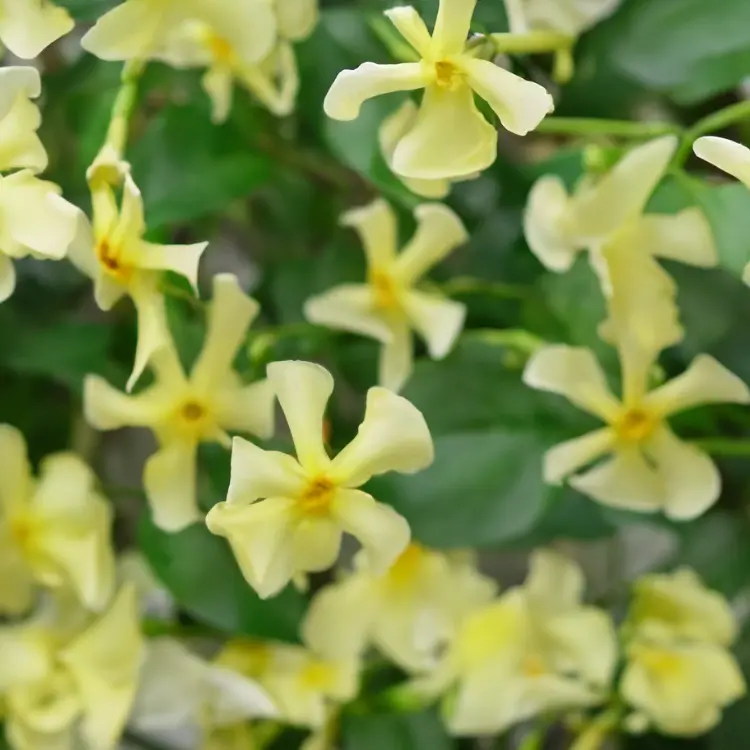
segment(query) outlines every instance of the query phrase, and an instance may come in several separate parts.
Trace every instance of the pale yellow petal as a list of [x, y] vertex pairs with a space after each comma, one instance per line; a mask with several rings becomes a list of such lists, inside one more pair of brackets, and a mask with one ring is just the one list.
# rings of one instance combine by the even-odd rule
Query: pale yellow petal
[[248, 329], [260, 311], [260, 305], [252, 298], [246, 295], [240, 287], [237, 278], [232, 274], [218, 274], [213, 277], [213, 298], [208, 311], [207, 328], [201, 353], [192, 370], [190, 380], [196, 388], [209, 391], [216, 388], [224, 382], [232, 368], [234, 358], [246, 339]]
[[122, 587], [108, 611], [103, 615], [58, 656], [67, 666], [75, 682], [85, 709], [82, 730], [91, 747], [108, 748], [113, 746], [122, 733], [134, 699], [143, 655], [143, 638], [140, 631], [137, 600], [134, 587], [127, 585]]
[[232, 444], [231, 467], [231, 477], [227, 500], [231, 504], [243, 504], [252, 503], [259, 499], [271, 497], [296, 497], [304, 491], [306, 480], [305, 473], [294, 458], [284, 453], [265, 450], [242, 438], [235, 437]]
[[271, 498], [261, 502], [248, 505], [231, 504], [223, 502], [216, 504], [206, 516], [206, 523], [210, 532], [227, 538], [244, 577], [262, 599], [275, 595], [288, 584], [295, 572], [293, 561], [292, 536], [295, 523], [295, 501], [284, 498]]
[[334, 383], [331, 374], [322, 366], [302, 361], [284, 361], [269, 364], [267, 370], [268, 378], [275, 392], [289, 427], [300, 464], [310, 473], [319, 473], [325, 470], [330, 463], [323, 441], [323, 426], [326, 407], [333, 390]]
[[718, 262], [717, 249], [710, 226], [702, 211], [696, 207], [692, 207], [673, 215], [648, 214], [642, 217], [638, 223], [632, 240], [633, 245], [652, 255], [704, 268], [715, 266]]
[[310, 36], [319, 19], [318, 0], [275, 0], [274, 6], [280, 35], [292, 41], [300, 41]]
[[168, 27], [166, 23], [169, 3], [161, 2], [155, 3], [151, 0], [127, 0], [100, 17], [94, 26], [83, 37], [81, 44], [84, 49], [103, 60], [127, 60], [147, 56], [154, 51], [161, 41], [160, 35], [164, 33]]
[[22, 625], [6, 625], [0, 631], [0, 691], [6, 693], [9, 688], [42, 680], [52, 669], [54, 655], [44, 634], [33, 628]]
[[261, 64], [244, 66], [235, 72], [240, 83], [272, 113], [278, 117], [288, 116], [293, 110], [299, 87], [299, 75], [296, 58], [292, 45], [280, 40], [272, 53]]
[[447, 726], [452, 735], [496, 734], [506, 729], [512, 723], [522, 718], [514, 709], [518, 702], [518, 696], [525, 686], [517, 679], [506, 675], [498, 674], [494, 664], [490, 663], [485, 668], [474, 670], [462, 680], [456, 691], [454, 698], [448, 705]]
[[161, 448], [148, 459], [144, 468], [143, 482], [155, 525], [168, 532], [177, 532], [200, 520], [201, 516], [198, 506], [196, 492], [196, 445], [192, 443], [180, 443], [169, 444]]
[[666, 416], [689, 409], [699, 405], [715, 403], [750, 403], [750, 390], [744, 382], [711, 356], [703, 354], [696, 357], [685, 372], [648, 394], [645, 404]]
[[[7, 530], [0, 530], [0, 615], [12, 617], [16, 617], [28, 613], [34, 602], [37, 591], [37, 586], [27, 561], [23, 553], [17, 546]], [[0, 667], [0, 686], [2, 686], [2, 667]], [[0, 645], [0, 654], [2, 654], [2, 645]]]
[[231, 111], [234, 92], [234, 76], [229, 68], [217, 64], [207, 69], [201, 80], [202, 87], [210, 98], [212, 107], [211, 114], [211, 121], [215, 124], [220, 124], [226, 121]]
[[376, 501], [369, 495], [358, 490], [340, 490], [336, 494], [331, 511], [346, 532], [355, 537], [359, 542], [368, 558], [370, 569], [377, 573], [385, 572], [408, 545], [410, 538], [410, 529], [406, 520], [392, 508]]
[[[381, 151], [386, 162], [392, 170], [393, 155], [400, 139], [412, 128], [418, 114], [418, 107], [411, 99], [407, 99], [400, 107], [383, 120], [378, 131], [378, 138]], [[424, 180], [405, 178], [401, 177], [402, 182], [413, 192], [428, 199], [444, 199], [450, 191], [451, 183], [446, 179]]]
[[578, 253], [582, 248], [569, 233], [568, 220], [570, 209], [570, 197], [564, 184], [558, 176], [546, 175], [535, 182], [529, 195], [524, 214], [524, 234], [531, 250], [543, 265], [549, 269], [558, 272], [565, 272], [573, 265]]
[[162, 419], [171, 401], [163, 390], [150, 388], [135, 396], [129, 396], [114, 388], [101, 377], [89, 374], [84, 380], [83, 398], [84, 406], [84, 415], [88, 423], [100, 430], [111, 430], [129, 426], [151, 427]]
[[41, 78], [38, 70], [31, 66], [2, 66], [0, 70], [0, 119], [5, 118], [18, 100], [19, 96], [30, 98], [37, 98], [41, 93]]
[[412, 334], [407, 319], [393, 321], [389, 322], [390, 339], [381, 346], [378, 367], [378, 384], [395, 392], [400, 391], [409, 379], [413, 369], [413, 345]]
[[9, 257], [0, 252], [0, 303], [4, 302], [13, 294], [16, 284], [16, 274], [13, 262]]
[[705, 136], [697, 139], [693, 145], [693, 150], [697, 156], [739, 180], [750, 189], [750, 149], [746, 146], [728, 139], [714, 136]]
[[664, 175], [677, 147], [677, 137], [669, 135], [650, 141], [631, 150], [604, 176], [596, 183], [584, 190], [577, 192], [572, 201], [572, 225], [578, 235], [591, 240], [600, 239], [611, 235], [628, 221], [642, 213], [650, 196]]
[[265, 379], [247, 385], [227, 388], [214, 395], [213, 403], [216, 420], [223, 429], [233, 432], [241, 432], [253, 434], [262, 439], [268, 439], [273, 435], [275, 428], [275, 395], [269, 381]]
[[621, 449], [610, 459], [584, 474], [572, 477], [569, 482], [572, 487], [604, 504], [629, 510], [644, 512], [657, 512], [662, 509], [665, 500], [664, 487], [657, 472], [636, 447], [628, 447]]
[[421, 58], [429, 57], [432, 42], [429, 30], [419, 13], [413, 6], [398, 6], [384, 11], [384, 15], [391, 21], [401, 35], [414, 49]]
[[293, 564], [295, 571], [311, 572], [319, 572], [327, 570], [333, 566], [337, 559], [341, 545], [342, 532], [335, 520], [327, 517], [317, 518], [313, 516], [307, 516], [300, 519], [293, 532], [292, 539], [292, 550]]
[[28, 503], [32, 487], [31, 468], [27, 454], [26, 442], [20, 430], [8, 424], [1, 424], [0, 429], [0, 517], [16, 508], [22, 507]]
[[138, 255], [134, 260], [137, 266], [144, 269], [158, 271], [170, 271], [185, 278], [195, 290], [197, 285], [199, 262], [209, 242], [202, 242], [189, 245], [163, 245], [145, 242], [139, 242]]
[[460, 62], [467, 75], [469, 84], [474, 91], [491, 106], [505, 129], [512, 133], [522, 136], [535, 129], [548, 113], [554, 110], [553, 99], [543, 86], [520, 77], [489, 61], [468, 58]]
[[317, 653], [331, 659], [355, 658], [364, 652], [371, 633], [371, 629], [381, 602], [377, 582], [369, 576], [354, 575], [342, 581], [326, 586], [316, 593], [312, 600], [302, 626], [303, 641]]
[[[452, 91], [431, 85], [426, 88], [414, 126], [399, 142], [393, 155], [392, 168], [399, 176], [423, 179], [455, 178], [482, 171], [495, 161], [497, 148], [497, 134], [495, 128], [487, 122], [474, 103], [472, 89], [463, 85]], [[450, 139], [444, 136], [450, 132]]]
[[8, 113], [0, 121], [0, 170], [5, 171], [23, 168], [27, 168], [36, 173], [46, 170], [48, 162], [47, 154], [36, 132], [41, 123], [41, 115], [38, 107], [29, 101], [25, 94], [21, 93]]
[[427, 344], [428, 352], [433, 359], [442, 359], [449, 353], [455, 343], [463, 328], [466, 315], [466, 308], [464, 304], [435, 295], [416, 291], [410, 291], [404, 297], [404, 308], [411, 324]]
[[271, 4], [262, 0], [246, 0], [242, 3], [228, 2], [208, 2], [200, 8], [200, 18], [210, 26], [213, 33], [230, 47], [242, 63], [256, 63], [269, 54], [276, 40], [278, 28], [274, 9]]
[[156, 353], [159, 349], [170, 345], [171, 338], [166, 317], [166, 311], [163, 297], [151, 285], [131, 289], [131, 295], [138, 314], [138, 335], [133, 369], [126, 385], [126, 390], [130, 392]]
[[389, 203], [382, 198], [378, 198], [371, 203], [345, 212], [340, 219], [341, 226], [350, 227], [356, 231], [360, 239], [370, 268], [387, 268], [395, 260], [398, 244], [398, 228], [396, 215]]
[[544, 347], [531, 357], [523, 373], [523, 382], [533, 388], [562, 395], [580, 408], [597, 416], [608, 422], [618, 410], [618, 404], [607, 384], [605, 375], [592, 350], [561, 345], [549, 345]]
[[312, 323], [364, 335], [385, 343], [391, 340], [392, 332], [382, 316], [378, 314], [370, 287], [362, 284], [344, 284], [307, 300], [304, 306], [305, 317]]
[[543, 474], [545, 482], [552, 484], [559, 484], [564, 479], [612, 450], [616, 442], [616, 434], [609, 427], [598, 430], [564, 442], [554, 446], [545, 453], [543, 465]]
[[533, 606], [538, 611], [543, 612], [545, 616], [552, 616], [577, 607], [582, 601], [585, 584], [582, 570], [574, 560], [552, 549], [538, 549], [531, 553], [529, 571], [523, 587]]
[[712, 460], [705, 452], [694, 446], [680, 440], [665, 426], [656, 432], [645, 447], [664, 487], [664, 511], [667, 516], [675, 520], [688, 520], [700, 516], [719, 499], [721, 488], [721, 480], [719, 472]]
[[0, 41], [16, 56], [26, 59], [35, 58], [49, 45], [73, 29], [74, 21], [65, 9], [57, 6], [48, 0], [27, 0], [23, 2], [4, 2], [0, 19]]
[[[122, 252], [132, 265], [139, 265], [140, 255], [145, 255], [140, 246], [140, 240], [146, 229], [143, 201], [141, 193], [130, 173], [126, 170], [124, 177], [120, 209], [113, 221], [114, 226], [108, 231], [112, 244], [123, 247]], [[104, 218], [105, 222], [111, 210], [111, 206], [107, 206]], [[95, 216], [99, 211], [99, 206], [95, 204], [94, 208]]]
[[438, 59], [445, 56], [460, 54], [464, 49], [469, 33], [472, 16], [477, 0], [439, 0], [438, 12], [432, 36], [432, 55]]
[[82, 273], [94, 281], [101, 275], [101, 268], [95, 252], [95, 241], [92, 226], [87, 216], [81, 210], [78, 215], [76, 232], [68, 248], [67, 259]]
[[380, 95], [400, 91], [408, 91], [424, 87], [427, 80], [421, 63], [403, 63], [388, 65], [383, 65], [367, 62], [352, 70], [345, 70], [340, 72], [325, 97], [323, 106], [326, 114], [333, 119], [346, 121], [356, 119], [364, 102], [369, 99]]
[[126, 295], [126, 288], [117, 281], [106, 274], [99, 269], [94, 281], [94, 299], [99, 308], [104, 311], [109, 311], [121, 299]]
[[78, 231], [79, 209], [60, 197], [58, 187], [52, 183], [38, 179], [30, 170], [22, 170], [1, 179], [0, 186], [0, 211], [2, 215], [3, 225], [0, 233], [3, 249], [10, 254], [24, 254], [29, 251], [49, 259], [59, 259], [63, 257]]
[[384, 388], [374, 387], [368, 390], [365, 414], [356, 436], [334, 459], [331, 466], [331, 475], [338, 482], [350, 487], [359, 487], [374, 476], [391, 471], [414, 473], [428, 467], [434, 459], [434, 449], [429, 429], [421, 412], [406, 399]]
[[416, 232], [397, 257], [395, 266], [397, 278], [407, 285], [414, 284], [428, 271], [454, 250], [468, 240], [468, 234], [459, 216], [446, 206], [438, 203], [425, 203], [419, 205], [414, 211], [417, 227]]

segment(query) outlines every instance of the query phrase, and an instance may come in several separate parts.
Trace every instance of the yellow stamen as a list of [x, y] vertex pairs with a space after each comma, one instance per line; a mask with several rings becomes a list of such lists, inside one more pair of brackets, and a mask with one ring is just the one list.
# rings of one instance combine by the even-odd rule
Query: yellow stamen
[[234, 50], [230, 43], [223, 38], [211, 32], [208, 34], [208, 46], [211, 53], [218, 62], [229, 63], [234, 59]]
[[122, 283], [126, 283], [132, 275], [133, 269], [129, 266], [121, 262], [119, 248], [111, 244], [109, 238], [105, 236], [97, 244], [95, 250], [99, 262], [107, 273]]
[[325, 477], [318, 477], [310, 482], [301, 496], [299, 500], [300, 507], [304, 514], [321, 515], [325, 515], [329, 509], [334, 496], [335, 486], [330, 480]]
[[632, 408], [625, 412], [615, 425], [615, 429], [619, 437], [623, 440], [630, 442], [640, 442], [648, 438], [653, 432], [658, 424], [658, 420], [653, 416], [644, 410], [636, 408]]
[[445, 60], [434, 63], [436, 82], [438, 86], [449, 91], [454, 91], [464, 84], [464, 75], [452, 62]]
[[331, 664], [320, 661], [312, 661], [300, 672], [300, 679], [306, 687], [316, 690], [325, 690], [331, 686], [335, 681], [336, 674], [334, 668]]
[[369, 282], [372, 288], [375, 305], [379, 308], [386, 310], [391, 310], [400, 306], [396, 285], [391, 277], [387, 272], [377, 269], [372, 269], [369, 274]]

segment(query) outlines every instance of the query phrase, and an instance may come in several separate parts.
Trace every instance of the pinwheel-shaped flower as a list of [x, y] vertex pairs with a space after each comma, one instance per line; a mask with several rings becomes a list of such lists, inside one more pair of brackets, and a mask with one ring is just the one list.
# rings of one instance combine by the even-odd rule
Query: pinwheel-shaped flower
[[474, 101], [475, 93], [490, 105], [506, 129], [518, 135], [526, 135], [553, 109], [553, 100], [543, 87], [523, 79], [485, 60], [478, 59], [466, 44], [476, 0], [441, 0], [432, 36], [414, 7], [397, 7], [385, 12], [387, 16], [420, 57], [419, 61], [387, 65], [364, 63], [354, 70], [345, 70], [338, 75], [324, 101], [325, 114], [337, 120], [353, 120], [358, 116], [362, 103], [369, 98], [390, 92], [424, 89], [420, 110], [412, 127], [400, 140], [393, 154], [392, 167], [397, 174], [408, 178], [439, 179], [462, 177], [483, 170], [495, 161], [497, 149], [497, 131], [481, 114]]
[[458, 216], [442, 204], [422, 204], [415, 209], [417, 231], [402, 252], [397, 252], [398, 234], [395, 213], [386, 201], [379, 199], [367, 206], [347, 212], [342, 218], [342, 224], [353, 227], [360, 236], [367, 259], [368, 284], [344, 284], [307, 301], [305, 305], [305, 316], [312, 322], [351, 331], [375, 338], [383, 344], [380, 360], [379, 384], [396, 391], [400, 390], [412, 372], [413, 351], [411, 329], [415, 329], [426, 341], [430, 355], [438, 360], [449, 352], [462, 328], [466, 310], [462, 304], [413, 288], [428, 270], [466, 240], [468, 236]]
[[30, 59], [39, 55], [47, 46], [73, 29], [74, 21], [65, 9], [57, 6], [48, 0], [0, 0], [0, 42], [4, 45], [15, 55], [24, 59]]
[[208, 243], [204, 242], [188, 245], [162, 245], [149, 242], [144, 239], [146, 228], [141, 193], [128, 172], [128, 164], [114, 161], [111, 165], [95, 163], [89, 173], [109, 167], [123, 172], [122, 204], [118, 206], [115, 190], [109, 182], [98, 178], [92, 183], [93, 227], [81, 213], [78, 233], [69, 250], [70, 261], [94, 281], [94, 294], [97, 303], [102, 310], [110, 310], [125, 294], [131, 297], [138, 312], [138, 339], [133, 370], [128, 382], [128, 391], [132, 388], [158, 348], [168, 345], [168, 333], [162, 296], [157, 285], [165, 271], [172, 271], [186, 278], [195, 289], [197, 284], [198, 262]]
[[35, 583], [58, 590], [69, 589], [88, 609], [101, 610], [108, 602], [114, 586], [114, 558], [110, 540], [111, 513], [108, 502], [94, 490], [94, 475], [87, 465], [75, 455], [62, 453], [47, 457], [42, 463], [39, 480], [33, 478], [23, 437], [19, 431], [9, 425], [0, 425], [0, 614], [17, 615], [28, 611], [34, 600]]
[[225, 430], [246, 432], [269, 438], [273, 431], [273, 395], [266, 380], [244, 386], [232, 368], [234, 358], [259, 310], [258, 304], [242, 292], [235, 277], [229, 274], [214, 276], [214, 299], [209, 311], [208, 329], [203, 349], [189, 377], [185, 376], [172, 342], [160, 349], [153, 362], [157, 383], [133, 397], [121, 393], [97, 376], [88, 376], [84, 385], [84, 408], [88, 421], [98, 429], [109, 430], [127, 426], [151, 427], [159, 439], [160, 449], [146, 462], [144, 484], [157, 525], [167, 530], [179, 530], [200, 518], [196, 497], [196, 452], [199, 442], [218, 442], [229, 446], [229, 438]]
[[131, 586], [124, 586], [104, 614], [92, 622], [67, 611], [41, 613], [39, 617], [21, 625], [0, 627], [0, 696], [3, 700], [6, 733], [11, 746], [18, 750], [38, 750], [43, 747], [67, 748], [76, 746], [82, 741], [85, 747], [106, 750], [115, 748], [126, 722], [136, 691], [143, 649], [135, 592]]
[[613, 624], [605, 612], [582, 603], [583, 577], [575, 563], [551, 551], [541, 550], [533, 554], [530, 575], [523, 586], [510, 589], [493, 602], [466, 617], [440, 665], [433, 674], [414, 681], [415, 690], [447, 694], [445, 708], [448, 727], [452, 734], [493, 734], [505, 731], [510, 725], [548, 711], [570, 710], [595, 705], [604, 701], [617, 659], [617, 644]]
[[308, 362], [290, 361], [269, 364], [267, 375], [287, 420], [295, 446], [297, 459], [279, 452], [267, 451], [236, 437], [232, 452], [230, 484], [227, 501], [213, 506], [206, 518], [209, 530], [228, 538], [245, 578], [263, 598], [272, 596], [299, 574], [331, 568], [338, 555], [344, 530], [360, 540], [374, 570], [383, 571], [405, 550], [411, 534], [407, 523], [398, 513], [358, 488], [372, 477], [390, 471], [409, 473], [423, 469], [433, 461], [433, 444], [423, 416], [409, 401], [381, 387], [368, 390], [365, 416], [356, 436], [333, 460], [327, 455], [323, 438], [323, 417], [333, 389], [333, 379], [326, 369]]
[[623, 361], [624, 398], [621, 402], [609, 391], [604, 373], [590, 349], [553, 345], [541, 349], [529, 360], [523, 379], [531, 387], [563, 395], [576, 405], [607, 423], [606, 427], [554, 447], [545, 455], [544, 476], [547, 482], [556, 483], [604, 456], [612, 456], [589, 471], [570, 477], [571, 486], [605, 504], [642, 512], [664, 511], [669, 518], [684, 520], [699, 516], [719, 498], [721, 476], [710, 458], [703, 450], [680, 440], [671, 430], [666, 420], [670, 416], [701, 404], [750, 402], [750, 390], [741, 380], [708, 355], [698, 355], [684, 373], [652, 391], [648, 390], [648, 376], [652, 362], [637, 358]]
[[391, 659], [407, 670], [423, 671], [433, 667], [442, 649], [450, 640], [460, 623], [471, 611], [488, 602], [495, 594], [496, 584], [479, 573], [470, 557], [462, 554], [449, 555], [412, 542], [385, 573], [374, 573], [369, 570], [366, 557], [361, 553], [355, 561], [356, 570], [339, 582], [325, 587], [314, 597], [304, 625], [305, 638], [320, 653], [339, 658], [362, 654], [371, 642]]

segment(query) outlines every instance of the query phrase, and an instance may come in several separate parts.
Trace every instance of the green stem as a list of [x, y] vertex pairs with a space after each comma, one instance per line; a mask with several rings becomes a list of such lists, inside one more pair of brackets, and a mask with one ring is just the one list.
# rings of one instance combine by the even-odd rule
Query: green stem
[[642, 139], [647, 139], [667, 134], [677, 134], [681, 132], [680, 127], [671, 123], [661, 122], [639, 122], [586, 118], [547, 117], [536, 127], [536, 132], [555, 135], [577, 135], [581, 136], [600, 135], [625, 138]]
[[159, 637], [168, 636], [176, 638], [204, 638], [221, 637], [223, 635], [209, 627], [196, 624], [184, 625], [186, 624], [150, 619], [142, 619], [141, 624], [141, 632], [148, 637]]
[[546, 734], [546, 727], [542, 726], [536, 726], [529, 733], [528, 732], [518, 746], [517, 750], [542, 750], [543, 745]]
[[724, 129], [740, 121], [750, 117], [750, 99], [728, 106], [701, 119], [685, 132], [679, 149], [674, 159], [674, 165], [681, 166], [686, 161], [690, 154], [695, 140], [702, 136]]
[[740, 439], [708, 438], [699, 440], [691, 441], [693, 445], [713, 455], [724, 456], [745, 456], [750, 455], [750, 439]]
[[524, 286], [490, 281], [467, 276], [453, 278], [438, 287], [447, 296], [470, 294], [484, 294], [505, 299], [524, 300], [528, 295], [530, 289]]
[[114, 149], [119, 157], [123, 155], [127, 141], [127, 134], [130, 120], [137, 100], [138, 84], [142, 73], [145, 68], [145, 60], [133, 59], [124, 64], [121, 76], [121, 84], [112, 109], [111, 117], [106, 139], [106, 143]]
[[467, 332], [464, 337], [475, 339], [491, 345], [506, 347], [530, 356], [547, 343], [543, 339], [528, 331], [521, 329], [476, 329]]
[[570, 49], [576, 40], [572, 37], [558, 32], [537, 31], [523, 34], [505, 33], [494, 33], [489, 35], [497, 54], [527, 54], [556, 52], [563, 49]]

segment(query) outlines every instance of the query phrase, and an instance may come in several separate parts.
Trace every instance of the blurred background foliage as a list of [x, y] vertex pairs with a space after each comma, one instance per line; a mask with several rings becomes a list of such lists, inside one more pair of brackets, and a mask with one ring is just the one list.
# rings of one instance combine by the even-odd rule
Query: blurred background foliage
[[[657, 518], [608, 510], [568, 489], [548, 487], [542, 481], [540, 463], [545, 448], [586, 428], [585, 418], [561, 399], [529, 390], [519, 380], [525, 352], [534, 338], [590, 346], [602, 355], [616, 378], [616, 360], [596, 335], [604, 303], [585, 259], [564, 276], [546, 273], [524, 243], [520, 218], [530, 186], [539, 174], [556, 172], [572, 183], [591, 159], [591, 144], [603, 147], [598, 156], [618, 153], [614, 140], [552, 136], [541, 130], [522, 140], [502, 133], [498, 162], [478, 179], [456, 185], [448, 202], [464, 219], [472, 240], [438, 269], [432, 281], [469, 307], [467, 330], [445, 362], [420, 361], [404, 393], [423, 411], [436, 439], [437, 461], [415, 477], [393, 476], [373, 481], [373, 492], [404, 514], [418, 539], [436, 547], [470, 546], [485, 549], [491, 566], [498, 551], [512, 552], [566, 539], [588, 560], [599, 598], [616, 603], [628, 579], [645, 568], [690, 564], [712, 585], [741, 605], [750, 585], [750, 521], [748, 514], [750, 411], [747, 407], [713, 407], [680, 417], [680, 434], [713, 443], [726, 481], [722, 501], [703, 518], [678, 526]], [[301, 315], [304, 299], [337, 283], [362, 278], [364, 262], [353, 234], [337, 226], [340, 212], [382, 193], [398, 208], [407, 234], [416, 198], [389, 172], [377, 145], [377, 126], [398, 103], [398, 96], [368, 102], [356, 123], [331, 122], [320, 104], [336, 73], [361, 62], [390, 60], [381, 12], [388, 0], [323, 2], [319, 26], [298, 49], [301, 87], [296, 113], [278, 122], [239, 91], [230, 119], [214, 127], [197, 75], [150, 64], [143, 79], [127, 157], [144, 196], [151, 238], [182, 242], [211, 240], [203, 265], [204, 283], [217, 271], [230, 269], [262, 304], [262, 318], [252, 334], [243, 368], [250, 379], [270, 360], [293, 357], [321, 360], [337, 376], [330, 416], [333, 445], [345, 444], [358, 424], [366, 388], [375, 381], [375, 343], [309, 325]], [[119, 514], [118, 540], [122, 546], [137, 542], [183, 609], [184, 616], [224, 632], [295, 640], [306, 600], [294, 590], [262, 603], [242, 579], [224, 542], [199, 525], [173, 536], [158, 530], [148, 519], [139, 487], [143, 435], [96, 436], [81, 419], [82, 376], [94, 371], [123, 386], [135, 346], [135, 317], [130, 306], [122, 305], [105, 318], [93, 305], [88, 282], [66, 263], [44, 264], [29, 260], [20, 263], [17, 294], [0, 308], [0, 419], [24, 430], [34, 458], [72, 445], [93, 461]], [[549, 59], [537, 56], [514, 61], [525, 76], [545, 84], [555, 93], [558, 116], [670, 121], [688, 129], [704, 115], [743, 99], [750, 76], [750, 2], [741, 0], [626, 0], [616, 14], [579, 39], [574, 80], [561, 88], [551, 83]], [[738, 277], [750, 257], [750, 194], [738, 184], [721, 184], [691, 160], [691, 176], [672, 174], [653, 199], [663, 211], [698, 204], [713, 224], [722, 267], [709, 271], [673, 266], [687, 337], [662, 360], [666, 370], [679, 372], [696, 353], [709, 352], [750, 382], [750, 295]], [[47, 178], [60, 183], [68, 200], [87, 208], [85, 172], [104, 138], [121, 68], [80, 53], [76, 39], [66, 39], [44, 52], [43, 140], [51, 157]], [[350, 709], [343, 724], [345, 750], [446, 750], [470, 745], [447, 737], [432, 713], [393, 715], [365, 702]], [[687, 741], [642, 737], [627, 740], [628, 749], [743, 750], [750, 736], [750, 698], [729, 709], [723, 724], [708, 737]], [[193, 357], [204, 327], [203, 309], [176, 280], [169, 280], [169, 309], [172, 328], [185, 359]], [[201, 504], [206, 509], [224, 496], [228, 480], [227, 453], [214, 448], [202, 454]], [[476, 31], [507, 29], [501, 0], [479, 0]], [[91, 21], [116, 4], [113, 0], [58, 0], [81, 22]], [[710, 438], [718, 435], [742, 441], [738, 455]], [[750, 630], [738, 647], [745, 667], [750, 668]], [[429, 24], [436, 11], [435, 0], [417, 0]], [[750, 124], [724, 134], [749, 142]]]

